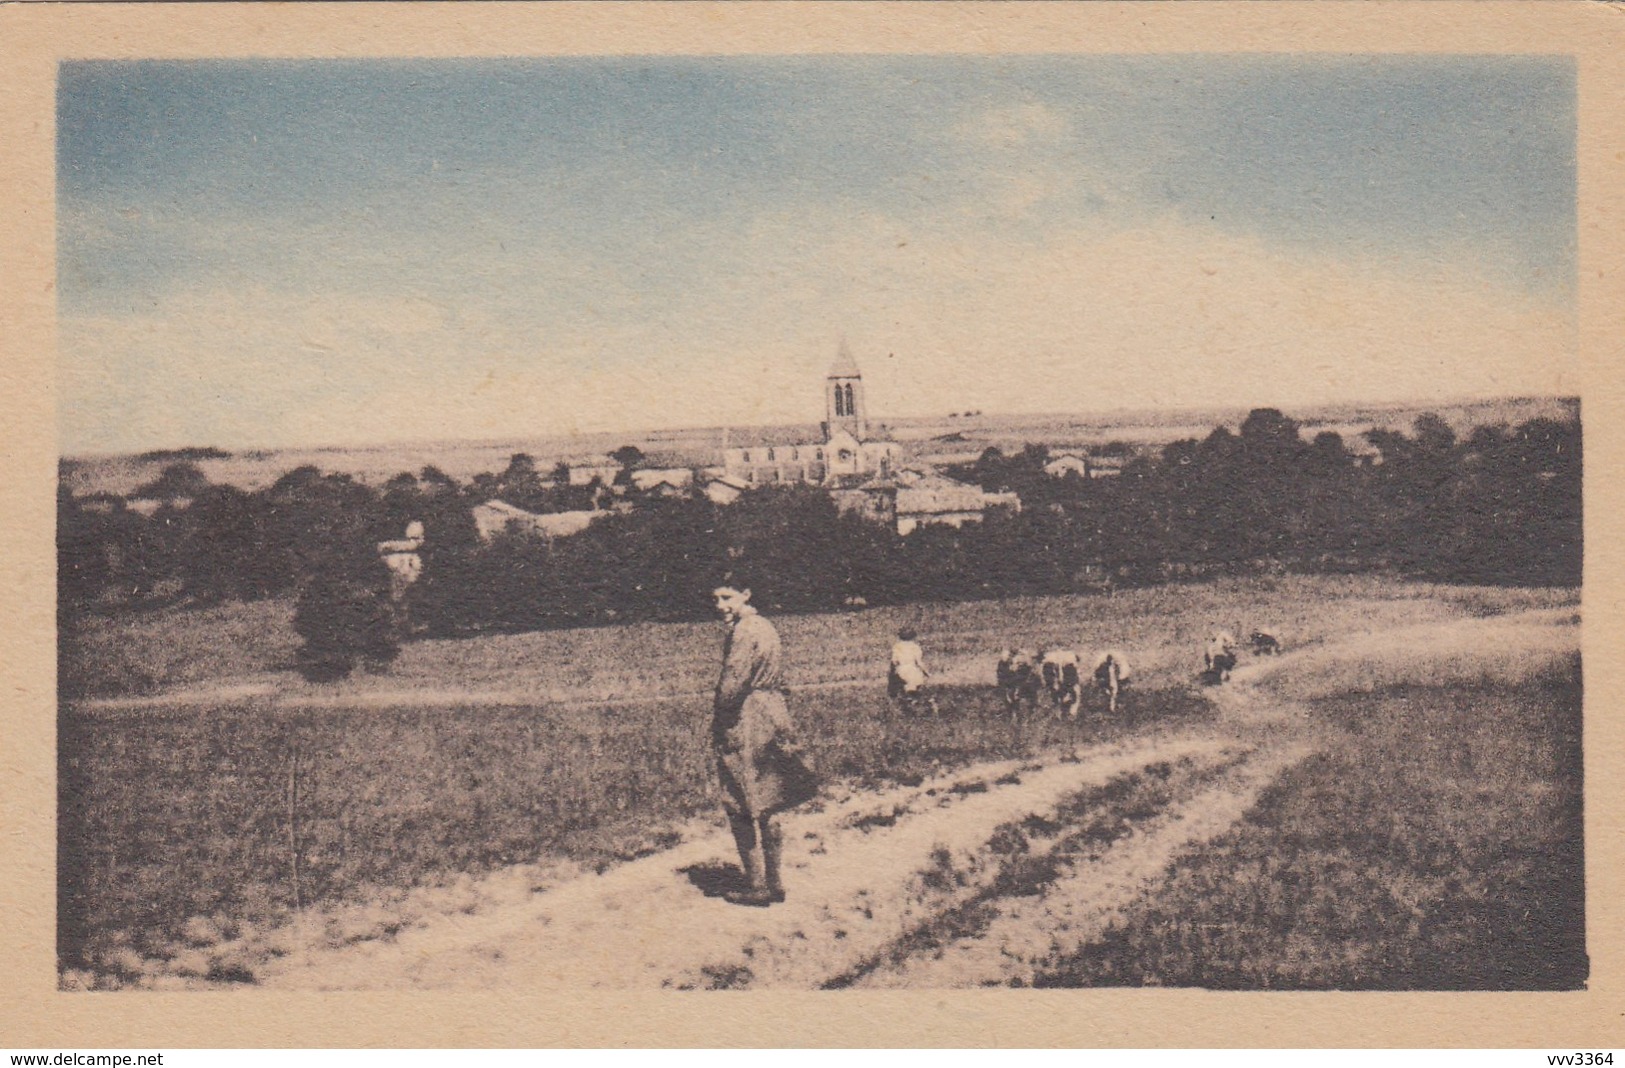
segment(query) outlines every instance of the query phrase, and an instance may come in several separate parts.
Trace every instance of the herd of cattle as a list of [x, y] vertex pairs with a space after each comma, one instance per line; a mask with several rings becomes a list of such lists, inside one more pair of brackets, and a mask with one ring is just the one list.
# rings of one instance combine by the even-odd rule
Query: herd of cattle
[[[1041, 696], [1048, 695], [1059, 716], [1076, 720], [1083, 704], [1085, 684], [1080, 654], [1070, 649], [1005, 650], [996, 665], [996, 683], [1006, 706], [1014, 711], [1025, 705], [1029, 711], [1035, 708]], [[1107, 712], [1116, 712], [1123, 687], [1132, 679], [1132, 669], [1125, 653], [1112, 648], [1094, 657], [1089, 678], [1095, 688], [1104, 695]], [[1214, 686], [1228, 680], [1238, 661], [1240, 645], [1229, 631], [1216, 630], [1204, 648], [1201, 681]], [[1283, 649], [1277, 636], [1257, 629], [1250, 636], [1248, 646], [1255, 655], [1276, 655]]]

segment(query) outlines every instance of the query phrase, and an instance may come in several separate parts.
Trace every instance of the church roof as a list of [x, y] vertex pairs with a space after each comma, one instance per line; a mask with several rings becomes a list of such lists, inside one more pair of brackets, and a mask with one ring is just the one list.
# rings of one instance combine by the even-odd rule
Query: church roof
[[822, 445], [825, 438], [817, 426], [763, 426], [758, 427], [729, 428], [727, 435], [727, 448], [756, 448], [770, 446], [801, 446]]
[[861, 373], [844, 337], [840, 344], [837, 356], [827, 373], [827, 378], [850, 378], [861, 377]]

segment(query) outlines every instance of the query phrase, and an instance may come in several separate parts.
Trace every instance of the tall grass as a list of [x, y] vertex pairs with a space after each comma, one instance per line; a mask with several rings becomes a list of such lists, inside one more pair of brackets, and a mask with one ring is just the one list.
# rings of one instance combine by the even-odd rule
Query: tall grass
[[[546, 858], [602, 866], [675, 844], [674, 826], [717, 811], [705, 705], [674, 699], [623, 705], [279, 710], [254, 701], [223, 707], [176, 706], [138, 713], [65, 712], [61, 721], [60, 949], [65, 967], [97, 969], [125, 945], [157, 957], [175, 953], [188, 922], [204, 917], [218, 926], [276, 921], [303, 905], [371, 900], [394, 889]], [[987, 687], [943, 688], [939, 717], [905, 716], [887, 704], [882, 687], [847, 686], [796, 693], [791, 704], [814, 761], [824, 774], [868, 786], [917, 782], [935, 772], [981, 760], [1019, 757], [1207, 713], [1204, 702], [1185, 693], [1141, 693], [1116, 720], [1063, 723], [1046, 714], [1014, 720]]]
[[1097, 943], [1047, 968], [1041, 986], [1162, 985], [1247, 989], [1576, 989], [1586, 978], [1578, 656], [1518, 684], [1462, 683], [1446, 687], [1401, 686], [1320, 700], [1313, 711], [1337, 731], [1336, 741], [1273, 784], [1242, 826], [1174, 863], [1162, 884]]
[[[832, 615], [780, 615], [773, 618], [783, 635], [792, 685], [885, 676], [887, 652], [900, 626], [915, 627], [940, 680], [964, 683], [991, 681], [994, 661], [1005, 645], [1126, 649], [1142, 679], [1159, 686], [1190, 679], [1210, 628], [1217, 623], [1243, 634], [1255, 626], [1277, 633], [1290, 648], [1341, 635], [1535, 608], [1578, 605], [1575, 591], [1431, 586], [1374, 576], [1284, 576], [1180, 584], [1125, 591], [1114, 597], [1079, 595], [901, 606]], [[713, 682], [722, 638], [717, 624], [647, 624], [412, 642], [386, 675], [320, 689], [323, 694], [402, 688], [528, 689], [540, 699], [604, 699], [703, 691]], [[63, 669], [84, 695], [115, 696], [273, 673], [279, 688], [304, 689], [290, 671], [298, 639], [291, 628], [292, 602], [283, 600], [164, 610], [116, 619], [88, 618]]]

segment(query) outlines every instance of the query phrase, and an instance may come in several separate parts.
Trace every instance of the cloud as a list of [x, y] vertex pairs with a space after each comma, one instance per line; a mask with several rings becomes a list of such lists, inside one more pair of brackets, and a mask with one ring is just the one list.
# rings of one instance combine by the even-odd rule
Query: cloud
[[954, 125], [950, 134], [960, 141], [995, 150], [1011, 150], [1041, 145], [1053, 145], [1066, 139], [1071, 128], [1067, 115], [1038, 101], [983, 109]]
[[1124, 407], [1257, 405], [1579, 391], [1573, 309], [1537, 300], [1458, 265], [1298, 252], [1175, 218], [1059, 230], [974, 225], [955, 218], [908, 222], [877, 213], [850, 215], [809, 209], [799, 214], [759, 215], [733, 232], [700, 224], [672, 232], [668, 262], [618, 266], [612, 257], [578, 265], [604, 294], [559, 298], [523, 275], [470, 287], [453, 271], [439, 288], [368, 279], [368, 288], [316, 288], [286, 277], [280, 285], [177, 289], [131, 313], [62, 316], [62, 443], [65, 451], [121, 451], [178, 444], [295, 445], [460, 437], [481, 438], [675, 426], [817, 421], [822, 415], [821, 379], [842, 334], [848, 336], [870, 383], [872, 411], [904, 417], [972, 408], [1010, 412], [1087, 411]]
[[929, 369], [929, 389], [898, 383], [903, 407], [921, 413], [962, 407], [1030, 411], [1229, 404], [1308, 404], [1328, 401], [1578, 391], [1573, 316], [1564, 308], [1533, 301], [1465, 271], [1412, 263], [1361, 262], [1285, 252], [1251, 239], [1166, 219], [1151, 226], [1055, 238], [1042, 247], [992, 240], [968, 255], [962, 248], [919, 249], [923, 271], [893, 288], [900, 298], [886, 302], [882, 348], [912, 354], [915, 366]]

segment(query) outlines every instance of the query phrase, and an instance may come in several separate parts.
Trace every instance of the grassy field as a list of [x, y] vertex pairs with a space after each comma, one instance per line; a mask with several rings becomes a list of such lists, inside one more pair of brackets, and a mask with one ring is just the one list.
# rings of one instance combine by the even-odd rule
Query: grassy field
[[[206, 923], [224, 931], [276, 922], [301, 905], [372, 900], [391, 891], [543, 858], [563, 858], [595, 868], [676, 844], [675, 826], [717, 812], [705, 724], [691, 702], [665, 700], [624, 707], [514, 707], [328, 709], [280, 712], [249, 704], [204, 708], [160, 707], [116, 718], [65, 715], [62, 740], [62, 948], [67, 964], [116, 971], [122, 950], [134, 945], [142, 956], [169, 957], [183, 951], [188, 927]], [[934, 772], [986, 759], [1024, 756], [1121, 734], [1149, 721], [1178, 722], [1209, 714], [1208, 705], [1183, 691], [1142, 693], [1133, 715], [1074, 726], [1047, 716], [1014, 721], [988, 689], [953, 687], [939, 692], [948, 714], [933, 718], [898, 715], [878, 688], [816, 690], [795, 698], [797, 718], [820, 770], [861, 786], [918, 782]]]
[[1405, 684], [1320, 699], [1312, 715], [1333, 734], [1324, 748], [1273, 785], [1241, 826], [1173, 864], [1162, 882], [1096, 944], [1050, 966], [1040, 986], [1157, 985], [1244, 989], [1578, 989], [1586, 979], [1579, 660], [1576, 655], [1517, 680], [1463, 681], [1441, 686]]
[[[1259, 626], [1282, 637], [1290, 649], [1353, 633], [1575, 603], [1571, 591], [1437, 586], [1369, 576], [1280, 576], [1153, 587], [1100, 596], [1043, 597], [879, 608], [848, 614], [775, 617], [785, 643], [791, 686], [883, 678], [889, 647], [903, 624], [917, 628], [938, 682], [972, 684], [989, 681], [1002, 646], [1068, 646], [1084, 650], [1118, 647], [1130, 653], [1140, 679], [1159, 687], [1187, 682], [1210, 628], [1220, 624], [1242, 635]], [[86, 696], [117, 696], [254, 678], [272, 680], [278, 692], [336, 698], [400, 691], [527, 693], [539, 700], [644, 700], [656, 695], [705, 694], [719, 664], [721, 632], [717, 624], [640, 624], [409, 643], [387, 674], [313, 686], [293, 674], [292, 602], [267, 601], [202, 609], [172, 608], [130, 617], [87, 620], [70, 669]]]
[[[270, 603], [191, 612], [174, 610], [96, 627], [80, 646], [101, 695], [155, 692], [145, 701], [64, 704], [59, 726], [60, 946], [63, 965], [117, 977], [139, 969], [139, 958], [176, 958], [207, 942], [280, 922], [302, 905], [385, 900], [412, 886], [437, 886], [517, 863], [555, 860], [595, 867], [671, 845], [685, 822], [717, 813], [704, 729], [722, 635], [717, 625], [645, 625], [412, 643], [388, 674], [311, 685], [281, 667], [292, 647], [285, 605]], [[1203, 633], [1216, 622], [1240, 630], [1266, 623], [1300, 649], [1342, 636], [1452, 620], [1493, 622], [1499, 612], [1574, 605], [1572, 592], [1435, 588], [1371, 578], [1288, 578], [1136, 590], [1111, 598], [1042, 598], [781, 618], [798, 720], [823, 771], [862, 785], [902, 782], [977, 761], [1049, 752], [1212, 714], [1191, 683]], [[1014, 725], [987, 687], [999, 647], [1061, 642], [1084, 648], [1127, 648], [1140, 671], [1120, 717], [1063, 725], [1047, 718]], [[937, 673], [940, 719], [900, 717], [883, 700], [885, 659], [895, 628], [915, 624]], [[209, 696], [210, 685], [260, 681], [254, 697]], [[1316, 794], [1306, 804], [1345, 802]], [[1339, 764], [1323, 775], [1351, 777]]]

